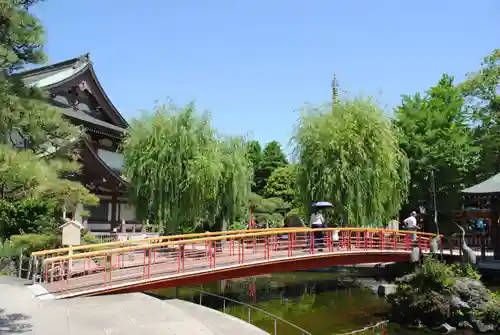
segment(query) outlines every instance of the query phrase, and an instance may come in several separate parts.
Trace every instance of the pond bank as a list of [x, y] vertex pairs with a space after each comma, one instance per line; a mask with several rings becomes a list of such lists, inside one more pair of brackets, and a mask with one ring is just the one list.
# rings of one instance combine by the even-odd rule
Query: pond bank
[[[277, 273], [270, 275], [217, 282], [205, 285], [200, 289], [249, 304], [275, 315], [300, 327], [315, 335], [327, 335], [338, 334], [360, 329], [366, 326], [384, 320], [383, 316], [388, 310], [388, 304], [377, 296], [372, 288], [364, 287], [373, 284], [375, 291], [378, 286], [376, 279], [366, 279], [365, 284], [361, 283], [364, 279], [337, 273], [319, 273], [294, 272], [290, 273]], [[271, 321], [263, 315], [252, 315], [252, 324], [273, 334], [273, 326]], [[200, 303], [200, 295], [188, 288], [181, 288], [177, 291], [182, 299]], [[225, 306], [227, 313], [247, 320], [246, 309], [236, 305], [230, 304]], [[201, 296], [201, 303], [205, 306], [220, 310], [224, 308], [219, 300], [206, 296]], [[153, 293], [162, 295], [165, 299], [175, 297], [175, 290], [160, 290]], [[289, 327], [284, 327], [279, 330], [280, 335], [294, 335], [298, 333]]]
[[[318, 269], [314, 271], [304, 271], [288, 273], [277, 273], [270, 275], [222, 281], [194, 287], [224, 296], [255, 306], [293, 323], [315, 335], [329, 335], [346, 333], [360, 329], [386, 319], [391, 305], [377, 294], [380, 285], [385, 284], [398, 277], [410, 272], [411, 264], [400, 265], [379, 267], [385, 271], [375, 273], [368, 267], [362, 268], [358, 267]], [[417, 335], [423, 332], [392, 324], [387, 327], [387, 335]], [[182, 299], [199, 303], [200, 299], [199, 295], [188, 288], [182, 288], [178, 291]], [[271, 322], [264, 317], [257, 317], [251, 320], [253, 324], [271, 333], [273, 329]], [[228, 313], [246, 320], [247, 316], [244, 308], [228, 304]], [[202, 305], [222, 311], [223, 307], [221, 303], [209, 297], [202, 297]], [[155, 291], [165, 298], [175, 297], [175, 290]], [[296, 334], [292, 329], [280, 329], [279, 335]], [[369, 335], [379, 334], [380, 328], [372, 332], [368, 331], [358, 334]], [[472, 334], [471, 332], [463, 331], [454, 334]]]

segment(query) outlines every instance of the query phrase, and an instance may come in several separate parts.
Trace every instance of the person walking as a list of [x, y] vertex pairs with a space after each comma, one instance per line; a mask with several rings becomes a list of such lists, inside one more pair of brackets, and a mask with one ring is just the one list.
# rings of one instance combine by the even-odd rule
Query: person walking
[[[318, 229], [327, 228], [326, 222], [321, 210], [318, 210], [316, 213], [311, 215], [311, 228], [314, 229]], [[321, 248], [324, 244], [323, 238], [324, 240], [324, 235], [323, 231], [318, 231], [313, 233], [314, 241], [314, 247]], [[320, 252], [323, 249], [319, 249]]]
[[[404, 220], [404, 222], [403, 222], [407, 230], [410, 231], [416, 232], [418, 229], [419, 228], [417, 222], [417, 213], [414, 211], [412, 211], [409, 217]], [[416, 234], [414, 233], [411, 238], [413, 239], [411, 240], [416, 240]]]

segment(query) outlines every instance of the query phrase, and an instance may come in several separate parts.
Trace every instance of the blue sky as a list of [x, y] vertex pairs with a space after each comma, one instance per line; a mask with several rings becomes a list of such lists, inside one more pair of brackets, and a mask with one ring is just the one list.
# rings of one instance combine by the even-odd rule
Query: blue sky
[[262, 142], [278, 140], [289, 153], [289, 139], [299, 114], [295, 112], [304, 102], [321, 103], [330, 100], [332, 74], [336, 72], [341, 88], [352, 94], [372, 95], [384, 105], [388, 112], [400, 102], [400, 95], [424, 91], [436, 83], [443, 72], [456, 76], [457, 80], [463, 79], [466, 72], [478, 69], [481, 59], [500, 46], [500, 0], [406, 0], [351, 0], [347, 1], [331, 0], [147, 0], [139, 1], [93, 0], [78, 1], [62, 0], [48, 0], [35, 8], [35, 13], [45, 24], [48, 34], [47, 52], [50, 62], [58, 62], [90, 51], [99, 79], [113, 102], [126, 118], [135, 117], [140, 109], [152, 109], [156, 100], [165, 101], [169, 96], [179, 105], [195, 99], [199, 108], [212, 112], [213, 125], [225, 134], [249, 136]]

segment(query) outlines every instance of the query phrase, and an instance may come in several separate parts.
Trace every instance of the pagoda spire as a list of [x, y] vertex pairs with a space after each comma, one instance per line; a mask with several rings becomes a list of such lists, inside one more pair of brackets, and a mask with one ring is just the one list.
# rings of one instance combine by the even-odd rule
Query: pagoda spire
[[338, 104], [339, 103], [338, 92], [338, 84], [336, 76], [336, 75], [334, 72], [332, 83], [332, 107]]

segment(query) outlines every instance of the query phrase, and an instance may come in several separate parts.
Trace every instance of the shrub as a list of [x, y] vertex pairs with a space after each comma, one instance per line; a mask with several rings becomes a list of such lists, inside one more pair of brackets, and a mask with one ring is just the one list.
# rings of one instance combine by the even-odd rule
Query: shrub
[[455, 277], [464, 277], [471, 278], [476, 280], [480, 280], [481, 277], [479, 273], [473, 268], [471, 264], [459, 263], [455, 263], [450, 266], [450, 267]]
[[452, 268], [446, 264], [438, 260], [431, 257], [426, 257], [421, 267], [420, 267], [415, 270], [415, 274], [412, 278], [410, 284], [422, 292], [436, 291], [439, 292], [450, 292], [455, 281], [455, 274]]
[[12, 266], [12, 260], [15, 255], [16, 257], [16, 251], [12, 245], [11, 241], [0, 241], [0, 275], [10, 275], [14, 273], [16, 268]]
[[81, 233], [83, 235], [81, 239], [82, 240], [82, 244], [97, 244], [102, 242], [96, 237], [90, 233], [85, 231]]
[[10, 236], [23, 233], [34, 234], [44, 233], [48, 231], [53, 231], [57, 225], [54, 214], [55, 206], [49, 202], [44, 201], [40, 199], [30, 198], [17, 201], [12, 201], [0, 200], [0, 236], [4, 238], [10, 238]]
[[17, 251], [22, 250], [24, 255], [29, 255], [33, 252], [42, 250], [51, 249], [57, 248], [61, 246], [61, 238], [59, 235], [53, 234], [40, 235], [36, 234], [26, 234], [24, 235], [15, 235], [11, 236], [11, 240], [13, 248]]

